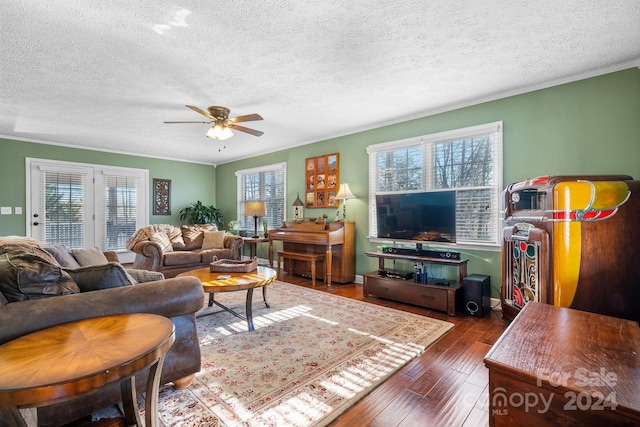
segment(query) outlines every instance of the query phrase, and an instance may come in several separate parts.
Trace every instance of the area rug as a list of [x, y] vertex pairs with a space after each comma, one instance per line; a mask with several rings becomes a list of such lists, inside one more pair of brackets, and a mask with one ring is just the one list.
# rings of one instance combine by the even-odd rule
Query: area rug
[[[268, 287], [268, 298], [271, 308], [266, 308], [258, 291], [254, 295], [254, 317], [255, 331], [249, 333], [245, 322], [217, 308], [206, 308], [204, 312], [219, 311], [214, 314], [199, 317], [197, 322], [202, 352], [202, 369], [187, 389], [177, 391], [168, 386], [160, 388], [159, 417], [165, 427], [222, 426], [322, 426], [330, 422], [453, 327], [451, 323], [383, 307], [281, 282], [275, 282]], [[244, 291], [217, 295], [217, 300], [244, 312]]]

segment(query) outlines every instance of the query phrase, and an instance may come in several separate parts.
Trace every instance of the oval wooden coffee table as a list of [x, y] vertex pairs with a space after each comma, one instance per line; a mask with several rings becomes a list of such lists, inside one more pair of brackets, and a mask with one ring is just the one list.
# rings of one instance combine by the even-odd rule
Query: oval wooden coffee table
[[145, 420], [147, 426], [158, 426], [157, 405], [160, 376], [165, 355], [175, 340], [173, 323], [165, 317], [153, 314], [134, 313], [91, 318], [58, 325], [26, 335], [0, 345], [0, 405], [7, 425], [26, 425], [16, 408], [43, 406], [71, 399], [75, 396], [113, 382], [121, 382], [122, 400], [125, 412], [125, 419], [128, 425], [142, 426], [136, 400], [135, 375], [149, 367], [149, 376], [146, 389]]
[[[262, 287], [263, 293], [263, 298], [266, 308], [270, 307], [267, 301], [266, 292], [266, 286], [274, 281], [278, 274], [273, 268], [258, 266], [256, 270], [249, 272], [236, 273], [232, 272], [211, 272], [209, 267], [192, 270], [178, 274], [177, 277], [182, 277], [189, 276], [198, 278], [202, 283], [204, 292], [209, 293], [209, 306], [216, 305], [226, 311], [247, 322], [249, 331], [254, 331], [252, 311], [252, 305], [253, 289]], [[241, 314], [222, 304], [215, 300], [214, 294], [217, 293], [238, 291], [247, 290], [246, 301], [246, 317]]]

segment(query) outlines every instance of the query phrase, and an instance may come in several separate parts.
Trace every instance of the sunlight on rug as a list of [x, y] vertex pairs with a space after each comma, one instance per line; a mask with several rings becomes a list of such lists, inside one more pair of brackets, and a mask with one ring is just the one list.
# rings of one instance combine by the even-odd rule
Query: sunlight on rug
[[[225, 426], [324, 426], [416, 356], [453, 327], [451, 323], [353, 300], [281, 282], [275, 282], [269, 286], [267, 295], [271, 308], [265, 308], [260, 291], [254, 294], [254, 332], [247, 332], [246, 323], [224, 311], [197, 318], [202, 352], [202, 368], [188, 389], [176, 391], [169, 386], [160, 388], [159, 416], [165, 427]], [[244, 291], [217, 295], [216, 299], [244, 312]], [[207, 311], [218, 311], [215, 307], [203, 309]]]

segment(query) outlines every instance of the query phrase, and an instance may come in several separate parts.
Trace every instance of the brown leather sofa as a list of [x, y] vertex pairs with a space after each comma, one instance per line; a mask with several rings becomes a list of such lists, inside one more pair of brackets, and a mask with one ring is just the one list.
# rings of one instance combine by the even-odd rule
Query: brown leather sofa
[[[175, 341], [166, 355], [161, 376], [161, 384], [173, 382], [176, 388], [183, 388], [189, 385], [193, 377], [201, 368], [201, 358], [195, 313], [203, 307], [204, 293], [200, 281], [191, 277], [168, 279], [82, 292], [66, 291], [54, 296], [50, 295], [25, 294], [23, 300], [9, 302], [6, 290], [11, 286], [12, 276], [24, 273], [24, 264], [18, 269], [13, 269], [16, 264], [15, 259], [9, 261], [7, 246], [0, 243], [0, 330], [0, 344], [32, 332], [56, 325], [81, 319], [108, 315], [143, 312], [162, 315], [170, 319], [175, 326]], [[59, 426], [89, 415], [94, 412], [118, 403], [121, 399], [119, 384], [111, 384], [74, 399], [37, 409], [39, 426]], [[52, 265], [53, 261], [37, 248], [32, 248], [36, 260], [45, 259], [33, 272], [41, 271], [43, 265], [51, 271], [58, 271], [58, 277], [66, 276], [66, 270]], [[138, 392], [145, 391], [147, 371], [136, 377]], [[53, 283], [49, 278], [49, 286], [42, 294], [49, 292], [62, 280], [56, 279]], [[65, 290], [74, 288], [65, 283]], [[22, 282], [26, 276], [20, 276]]]
[[[167, 277], [174, 277], [178, 274], [186, 271], [209, 266], [214, 258], [239, 260], [243, 241], [242, 237], [231, 235], [225, 235], [223, 231], [218, 231], [214, 225], [188, 225], [179, 227], [165, 224], [156, 224], [139, 229], [128, 242], [127, 249], [137, 253], [132, 268], [161, 272]], [[207, 244], [209, 236], [213, 240], [217, 237], [218, 243], [211, 246]]]

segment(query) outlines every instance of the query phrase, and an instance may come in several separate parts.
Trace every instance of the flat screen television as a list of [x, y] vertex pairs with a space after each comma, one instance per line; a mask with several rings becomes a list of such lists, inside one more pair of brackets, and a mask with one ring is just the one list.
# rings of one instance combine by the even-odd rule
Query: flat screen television
[[380, 195], [376, 196], [377, 235], [379, 239], [404, 240], [414, 242], [437, 242], [456, 243], [456, 191], [442, 191], [440, 192], [427, 192]]

